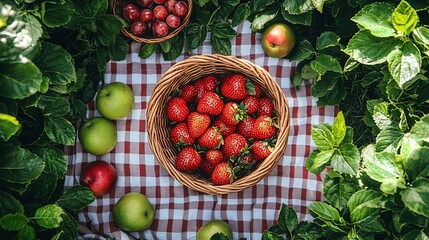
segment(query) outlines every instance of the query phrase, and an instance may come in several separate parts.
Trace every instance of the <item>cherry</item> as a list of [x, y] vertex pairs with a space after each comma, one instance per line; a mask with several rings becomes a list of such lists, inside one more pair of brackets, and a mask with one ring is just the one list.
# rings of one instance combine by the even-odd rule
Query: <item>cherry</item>
[[165, 5], [168, 12], [169, 13], [173, 13], [174, 9], [174, 6], [177, 2], [177, 0], [167, 0], [166, 4]]
[[166, 18], [168, 14], [167, 10], [166, 9], [163, 5], [157, 5], [153, 10], [153, 14], [155, 19], [162, 21], [164, 21]]
[[152, 5], [153, 4], [153, 0], [138, 0], [138, 2], [141, 6], [146, 7], [148, 7]]
[[180, 26], [181, 19], [177, 16], [173, 14], [171, 14], [167, 16], [166, 21], [167, 25], [172, 28], [176, 28]]
[[179, 17], [182, 17], [186, 15], [188, 11], [188, 7], [186, 3], [182, 1], [177, 1], [179, 2], [175, 3], [173, 11], [174, 14]]
[[146, 29], [146, 24], [141, 21], [135, 21], [131, 26], [131, 31], [136, 35], [141, 35], [145, 33]]
[[147, 9], [142, 9], [140, 12], [140, 20], [145, 23], [148, 22], [152, 21], [154, 17], [153, 11], [150, 9], [145, 8]]
[[133, 22], [137, 20], [139, 18], [140, 12], [138, 8], [134, 5], [130, 3], [127, 3], [123, 8], [123, 15], [125, 19], [129, 22]]
[[164, 4], [166, 0], [153, 0], [155, 3], [161, 5], [159, 4]]
[[159, 21], [158, 21], [153, 24], [152, 28], [154, 36], [160, 38], [158, 37], [163, 37], [167, 35], [168, 33], [168, 26], [165, 22]]

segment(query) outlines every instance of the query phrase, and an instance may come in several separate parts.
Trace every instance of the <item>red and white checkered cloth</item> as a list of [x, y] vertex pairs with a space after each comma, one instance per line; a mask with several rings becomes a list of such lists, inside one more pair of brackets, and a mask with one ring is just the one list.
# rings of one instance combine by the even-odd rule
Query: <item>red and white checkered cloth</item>
[[[168, 174], [158, 163], [149, 147], [146, 120], [146, 111], [153, 89], [162, 75], [176, 62], [190, 57], [186, 52], [174, 61], [164, 61], [160, 54], [154, 55], [147, 59], [141, 59], [138, 55], [141, 43], [132, 43], [126, 60], [108, 63], [105, 75], [105, 82], [123, 82], [132, 87], [135, 97], [135, 107], [128, 117], [115, 121], [118, 133], [117, 147], [111, 152], [103, 156], [95, 156], [84, 152], [79, 142], [67, 152], [69, 164], [66, 176], [65, 187], [79, 184], [79, 175], [83, 164], [99, 159], [112, 163], [116, 168], [119, 176], [116, 188], [110, 193], [99, 198], [78, 214], [82, 236], [103, 238], [109, 236], [115, 236], [119, 239], [127, 239], [131, 236], [143, 239], [194, 239], [197, 231], [207, 220], [222, 219], [229, 223], [233, 231], [234, 238], [261, 239], [262, 233], [276, 222], [282, 203], [291, 206], [297, 211], [300, 220], [311, 220], [307, 207], [311, 202], [322, 199], [322, 178], [306, 171], [305, 160], [315, 146], [311, 138], [311, 129], [313, 125], [323, 122], [332, 123], [337, 111], [336, 107], [325, 107], [319, 108], [310, 93], [311, 83], [306, 81], [298, 91], [291, 84], [290, 76], [296, 65], [286, 60], [267, 57], [260, 46], [261, 34], [252, 34], [249, 21], [237, 27], [238, 36], [232, 40], [232, 55], [245, 59], [265, 68], [283, 89], [288, 101], [290, 110], [290, 133], [286, 150], [283, 157], [271, 173], [256, 185], [241, 192], [214, 196], [193, 191], [182, 185]], [[137, 233], [127, 233], [120, 231], [113, 221], [111, 213], [112, 208], [122, 195], [131, 191], [140, 192], [146, 195], [155, 209], [155, 220], [149, 230]], [[214, 53], [207, 38], [203, 45], [194, 50], [193, 54]], [[88, 117], [100, 116], [94, 108], [94, 104], [90, 102]]]

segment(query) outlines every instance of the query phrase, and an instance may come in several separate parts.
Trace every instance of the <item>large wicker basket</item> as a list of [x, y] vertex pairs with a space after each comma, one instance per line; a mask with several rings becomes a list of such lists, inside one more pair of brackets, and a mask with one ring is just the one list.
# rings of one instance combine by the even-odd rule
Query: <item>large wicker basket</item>
[[[185, 28], [189, 23], [192, 11], [192, 0], [188, 0], [188, 10], [187, 14], [183, 17], [182, 22], [179, 27], [174, 30], [164, 37], [158, 38], [149, 38], [135, 35], [130, 31], [130, 27], [125, 27], [121, 30], [124, 35], [135, 41], [150, 44], [156, 43], [160, 43], [172, 38]], [[122, 18], [122, 10], [123, 6], [127, 3], [133, 3], [138, 6], [136, 0], [110, 0], [109, 4], [112, 12], [116, 17]]]
[[[147, 112], [147, 122], [150, 146], [157, 160], [168, 172], [173, 177], [182, 184], [194, 190], [208, 194], [218, 195], [241, 191], [256, 184], [270, 173], [282, 157], [287, 143], [289, 132], [289, 107], [283, 91], [266, 70], [246, 60], [240, 59], [236, 57], [213, 54], [206, 54], [191, 57], [175, 64], [167, 71], [159, 81], [150, 100]], [[207, 179], [194, 173], [182, 172], [175, 168], [175, 158], [177, 151], [173, 146], [168, 137], [169, 132], [167, 122], [165, 107], [173, 91], [179, 87], [191, 81], [206, 75], [232, 73], [231, 72], [242, 73], [257, 83], [259, 83], [266, 94], [273, 99], [274, 107], [277, 113], [279, 129], [276, 145], [274, 150], [266, 159], [259, 163], [252, 172], [230, 184], [217, 186], [213, 184]]]

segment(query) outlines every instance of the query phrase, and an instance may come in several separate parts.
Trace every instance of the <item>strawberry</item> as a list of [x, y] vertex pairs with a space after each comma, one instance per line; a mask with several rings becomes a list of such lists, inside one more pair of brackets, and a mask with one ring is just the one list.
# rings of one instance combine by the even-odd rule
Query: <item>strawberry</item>
[[239, 178], [245, 175], [251, 171], [255, 163], [255, 161], [253, 157], [250, 153], [245, 153], [245, 154], [231, 158], [231, 159], [233, 163], [232, 171], [235, 178]]
[[251, 96], [253, 96], [257, 98], [260, 98], [262, 95], [262, 89], [260, 85], [258, 83], [254, 82], [253, 81], [254, 91], [255, 92], [251, 91], [247, 91], [247, 94]]
[[201, 161], [200, 169], [207, 177], [211, 177], [212, 174], [216, 165], [213, 165], [209, 162], [204, 159], [203, 159], [202, 163]]
[[240, 163], [246, 165], [248, 165], [252, 166], [253, 165], [255, 161], [254, 157], [250, 154], [247, 154], [243, 156], [240, 159]]
[[222, 162], [218, 164], [217, 164], [211, 176], [211, 181], [216, 185], [223, 185], [233, 183], [232, 172], [227, 162]]
[[254, 92], [254, 87], [252, 82], [247, 80], [245, 76], [242, 74], [233, 74], [226, 76], [222, 81], [220, 87], [220, 91], [224, 97], [235, 100], [241, 100], [245, 98], [247, 96], [248, 92]]
[[274, 145], [273, 147], [268, 141], [264, 141], [258, 140], [254, 142], [251, 147], [251, 152], [255, 160], [259, 160], [264, 159], [270, 155], [274, 149]]
[[217, 165], [219, 163], [223, 161], [223, 154], [220, 150], [214, 149], [210, 149], [206, 152], [205, 159], [205, 160], [209, 162], [213, 165]]
[[224, 107], [220, 115], [220, 119], [227, 124], [232, 125], [236, 125], [243, 119], [246, 114], [245, 110], [244, 109], [244, 105], [238, 105], [234, 102], [229, 102], [224, 105]]
[[230, 159], [231, 157], [240, 155], [243, 152], [247, 149], [248, 145], [246, 138], [239, 134], [235, 133], [230, 135], [224, 139], [224, 144], [222, 148], [222, 151], [226, 159]]
[[220, 132], [214, 127], [210, 127], [198, 138], [198, 142], [200, 146], [208, 148], [218, 148], [221, 146], [223, 142], [223, 138]]
[[253, 96], [246, 96], [243, 100], [242, 102], [245, 107], [245, 112], [246, 110], [247, 114], [252, 114], [258, 111], [259, 107], [259, 99], [257, 97]]
[[177, 169], [181, 171], [192, 171], [197, 169], [201, 166], [202, 159], [200, 155], [196, 150], [195, 148], [188, 146], [187, 146], [180, 151], [176, 158], [175, 167]]
[[180, 97], [184, 99], [185, 101], [189, 103], [195, 101], [197, 94], [197, 92], [195, 86], [191, 84], [187, 84], [182, 87]]
[[223, 137], [224, 138], [230, 135], [231, 134], [236, 132], [236, 126], [227, 124], [220, 120], [221, 119], [217, 119], [213, 122], [213, 126], [217, 128], [219, 130]]
[[209, 126], [211, 121], [209, 115], [207, 114], [203, 114], [196, 112], [191, 112], [188, 116], [186, 122], [190, 136], [196, 138], [203, 134]]
[[216, 88], [218, 81], [218, 79], [214, 76], [210, 76], [207, 76], [200, 79], [195, 82], [195, 86], [197, 94], [197, 100], [198, 100], [202, 97], [203, 93], [207, 91], [211, 91], [214, 92]]
[[238, 133], [242, 135], [246, 138], [249, 139], [249, 138], [253, 138], [252, 133], [253, 135], [253, 129], [255, 120], [256, 119], [249, 115], [244, 119], [245, 120], [239, 122], [238, 127]]
[[278, 126], [274, 119], [266, 115], [261, 115], [255, 120], [254, 125], [252, 136], [256, 139], [263, 140], [273, 137], [276, 134]]
[[195, 138], [191, 137], [189, 134], [188, 129], [185, 122], [181, 122], [172, 127], [169, 134], [171, 142], [176, 145], [182, 146], [186, 145], [190, 145], [194, 144]]
[[260, 98], [259, 101], [259, 108], [257, 111], [258, 116], [265, 115], [270, 116], [268, 117], [273, 117], [274, 107], [272, 100], [268, 98]]
[[197, 80], [194, 85], [195, 86], [196, 94], [196, 99], [197, 101], [202, 97], [203, 93], [207, 91], [205, 88], [205, 83], [203, 81]]
[[213, 115], [219, 115], [221, 112], [224, 106], [224, 104], [222, 100], [219, 96], [219, 95], [214, 92], [207, 91], [203, 93], [203, 94], [198, 102], [197, 107], [197, 111], [200, 113], [205, 113]]
[[185, 120], [189, 112], [189, 109], [187, 105], [185, 100], [179, 97], [174, 97], [169, 100], [168, 100], [166, 108], [167, 119], [174, 122], [181, 122]]

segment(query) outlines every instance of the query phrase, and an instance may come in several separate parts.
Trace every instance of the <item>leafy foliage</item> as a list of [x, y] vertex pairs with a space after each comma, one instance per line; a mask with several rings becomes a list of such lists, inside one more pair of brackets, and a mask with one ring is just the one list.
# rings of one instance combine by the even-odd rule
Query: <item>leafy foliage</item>
[[127, 42], [118, 36], [123, 25], [119, 19], [108, 13], [108, 1], [61, 0], [44, 2], [36, 1], [1, 1], [0, 6], [0, 91], [0, 150], [2, 154], [0, 162], [0, 235], [6, 239], [75, 239], [77, 235], [77, 223], [74, 218], [75, 213], [92, 202], [94, 197], [89, 189], [77, 185], [63, 192], [63, 183], [67, 165], [63, 147], [75, 145], [75, 122], [86, 117], [86, 103], [93, 98], [99, 83], [103, 79], [105, 64], [111, 59], [123, 59], [127, 52]]

